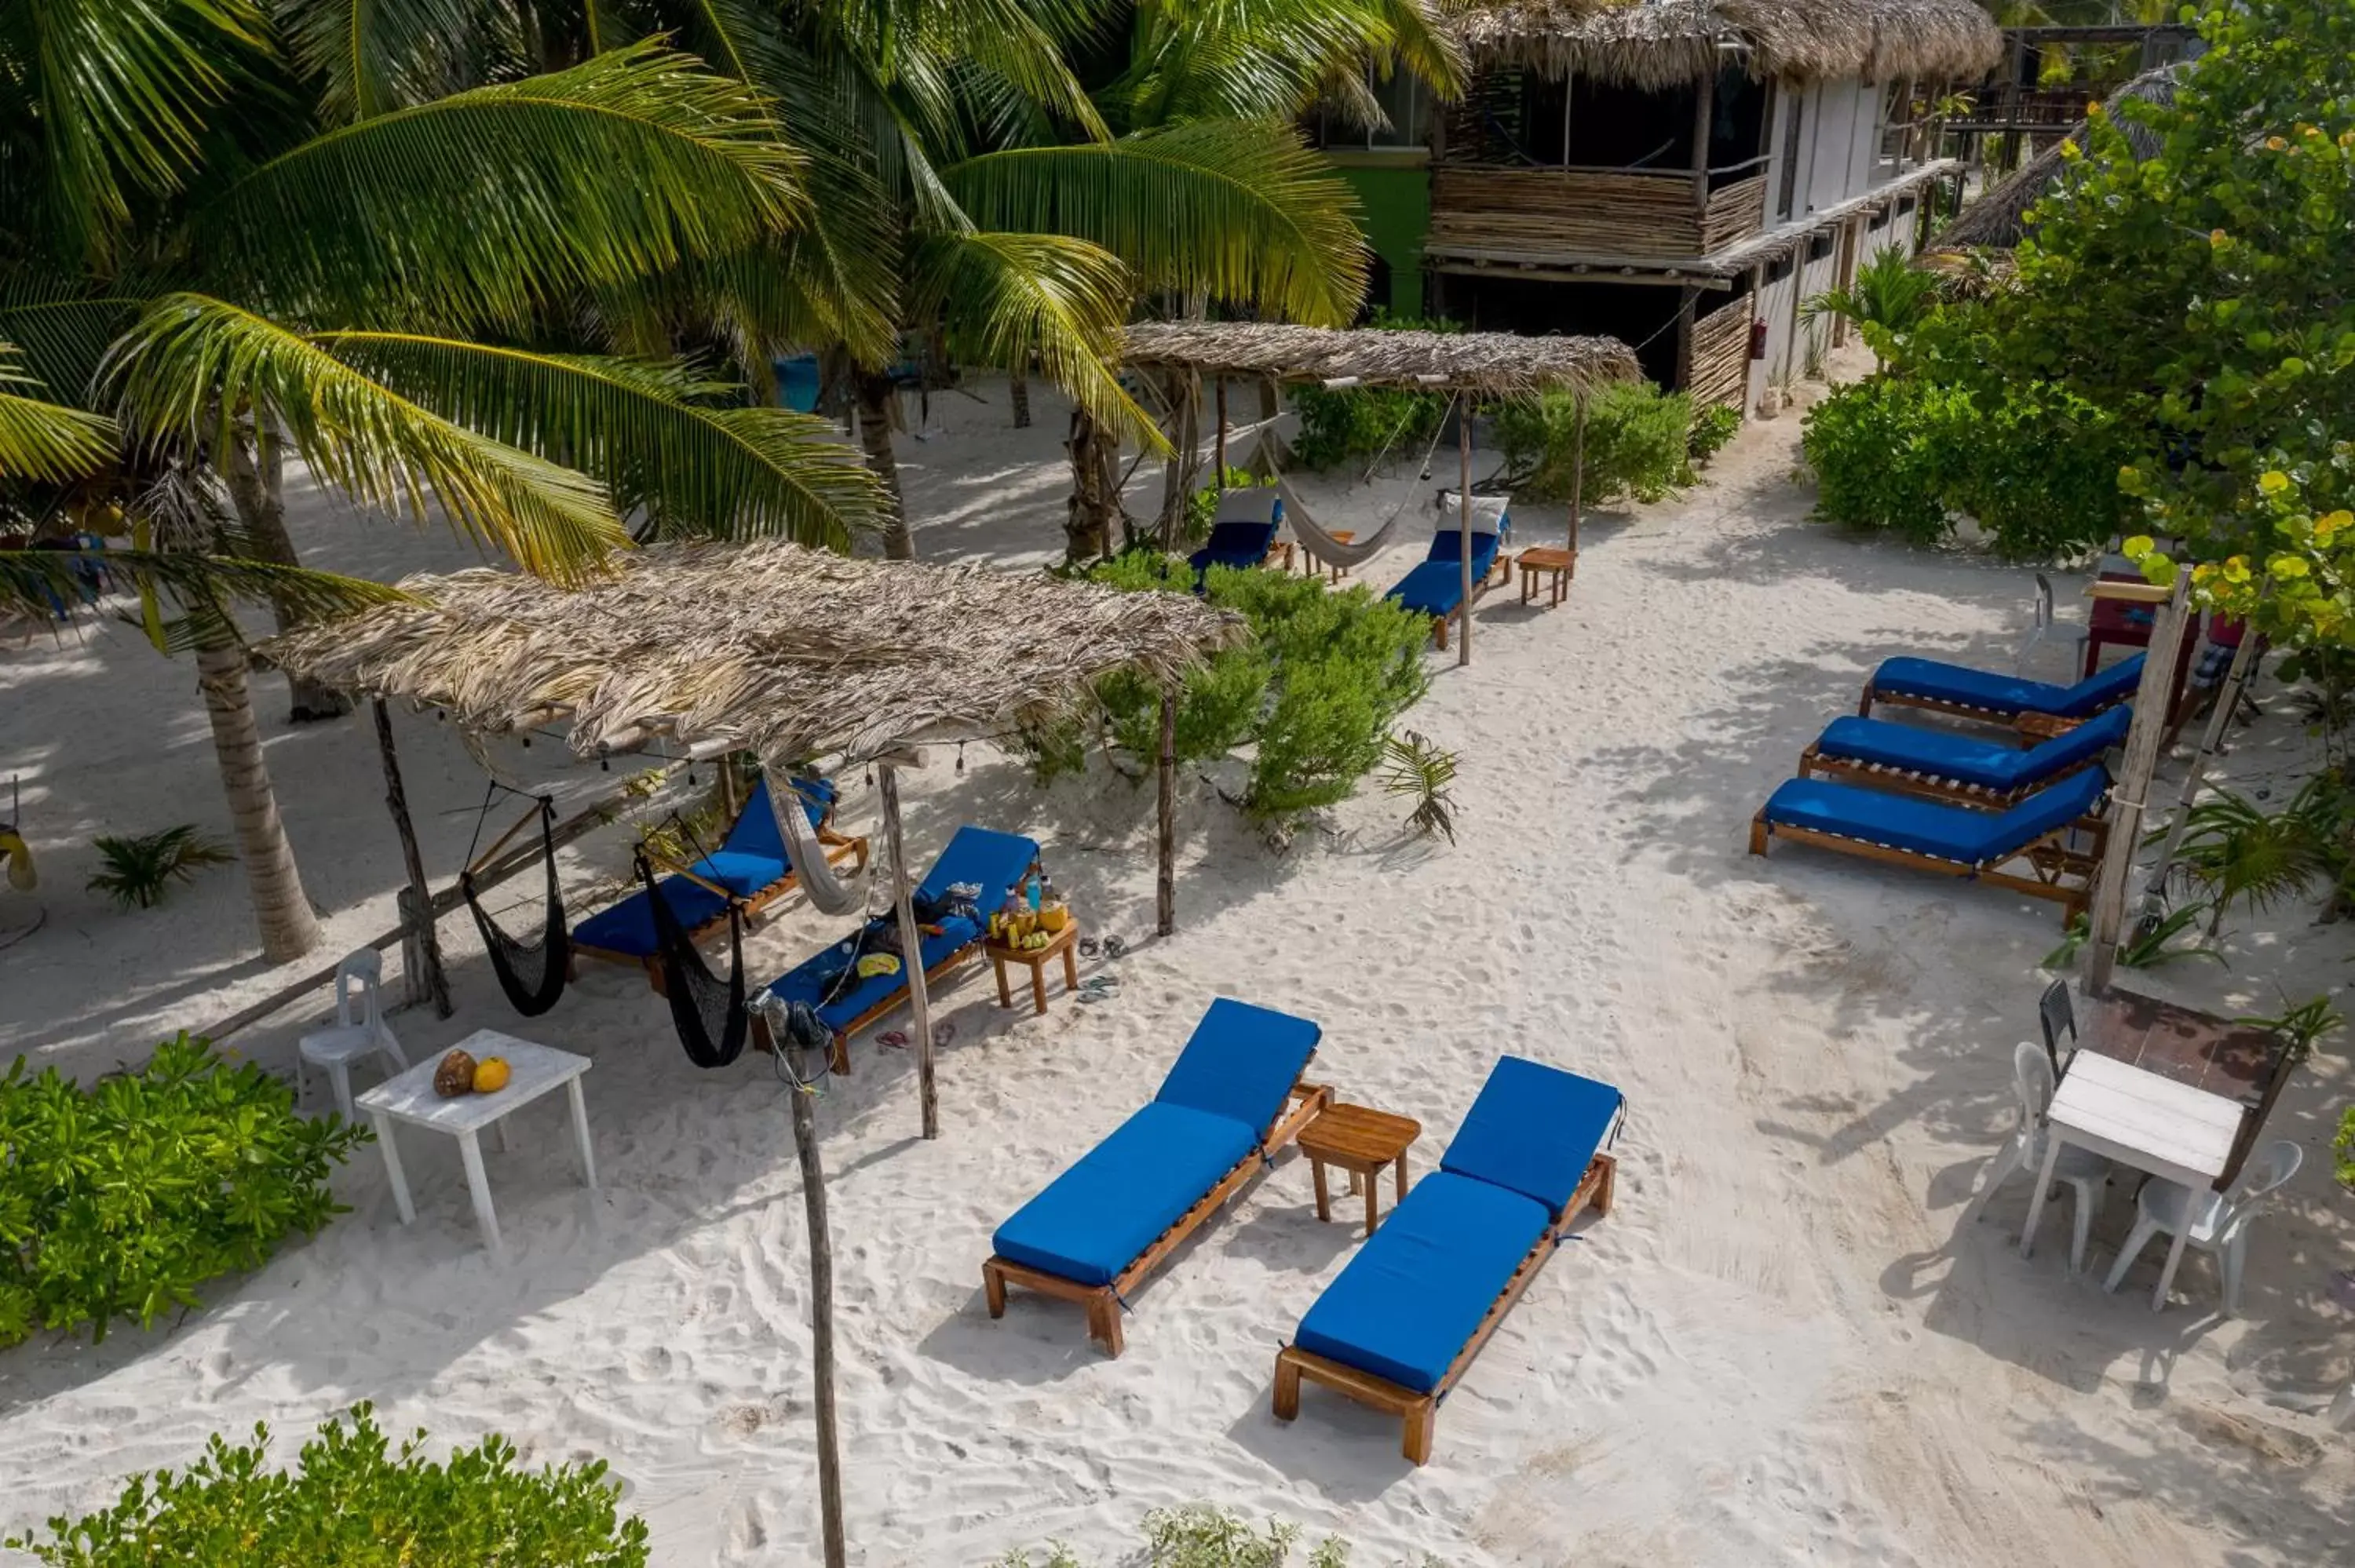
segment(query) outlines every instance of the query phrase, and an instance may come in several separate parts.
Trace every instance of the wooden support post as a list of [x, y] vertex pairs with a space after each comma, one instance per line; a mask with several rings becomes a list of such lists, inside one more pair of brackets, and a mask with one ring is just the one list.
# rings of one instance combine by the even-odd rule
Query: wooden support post
[[1692, 200], [1696, 217], [1705, 213], [1709, 197], [1709, 156], [1714, 113], [1714, 72], [1701, 75], [1696, 83], [1696, 106], [1693, 131], [1694, 147], [1692, 156]]
[[1175, 721], [1178, 696], [1174, 688], [1164, 688], [1160, 701], [1157, 769], [1158, 796], [1157, 810], [1156, 931], [1162, 938], [1175, 934], [1174, 872], [1175, 839]]
[[917, 1057], [920, 1091], [922, 1136], [928, 1140], [939, 1138], [939, 1125], [932, 1030], [920, 929], [912, 908], [912, 887], [904, 846], [896, 767], [892, 761], [879, 760], [876, 763], [883, 821], [892, 873], [893, 896], [900, 938], [903, 972], [908, 978]]
[[1579, 547], [1582, 518], [1583, 455], [1587, 414], [1587, 390], [1582, 385], [1574, 394], [1573, 464], [1568, 517], [1568, 547], [1574, 558]]
[[1215, 395], [1217, 425], [1214, 482], [1213, 489], [1222, 496], [1225, 486], [1225, 475], [1228, 465], [1227, 433], [1228, 429], [1227, 381], [1221, 375], [1215, 380]]
[[1693, 355], [1699, 289], [1687, 284], [1681, 289], [1675, 325], [1675, 377], [1677, 390], [1690, 391], [1694, 376]]
[[2145, 806], [2162, 737], [2169, 728], [2173, 680], [2188, 613], [2190, 567], [2179, 565], [2171, 594], [2158, 609], [2134, 705], [2134, 715], [2119, 776], [2113, 785], [2108, 811], [2108, 852], [2099, 868], [2098, 882], [2090, 915], [2091, 950], [2085, 984], [2090, 995], [2106, 994], [2115, 961], [2128, 878], [2140, 835]]
[[[2190, 766], [2162, 847], [2143, 895], [2145, 908], [2155, 909], [2164, 894], [2168, 874], [2187, 830], [2190, 810], [2213, 758], [2222, 750], [2225, 733], [2254, 671], [2258, 635], [2254, 625], [2243, 623], [2242, 640], [2220, 689], [2197, 752]], [[2261, 586], [2261, 599], [2270, 594], [2270, 578]]]
[[453, 1011], [432, 912], [432, 894], [424, 871], [407, 802], [387, 703], [380, 697], [373, 701], [373, 715], [387, 788], [387, 805], [400, 838], [409, 885], [400, 908], [404, 923], [403, 949], [406, 984], [411, 1002], [432, 1001], [438, 1018], [450, 1018]]
[[[793, 1130], [804, 1188], [811, 1264], [812, 1381], [816, 1427], [823, 1552], [826, 1568], [846, 1568], [847, 1553], [842, 1510], [839, 1436], [836, 1406], [832, 1304], [832, 1264], [824, 1180], [810, 1091], [796, 1086], [789, 1089]], [[913, 969], [921, 980], [920, 962]]]
[[1472, 619], [1474, 583], [1471, 560], [1473, 550], [1473, 511], [1471, 492], [1472, 404], [1468, 391], [1461, 396], [1458, 406], [1460, 475], [1459, 500], [1459, 555], [1462, 595], [1459, 614], [1459, 667], [1469, 666], [1472, 654]]

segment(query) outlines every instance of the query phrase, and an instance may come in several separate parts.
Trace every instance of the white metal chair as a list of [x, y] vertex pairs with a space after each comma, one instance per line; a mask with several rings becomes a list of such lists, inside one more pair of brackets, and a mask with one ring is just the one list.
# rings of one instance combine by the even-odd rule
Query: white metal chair
[[[2046, 1114], [2056, 1089], [2056, 1075], [2045, 1050], [2034, 1042], [2021, 1042], [2015, 1049], [2015, 1076], [2021, 1120], [1999, 1156], [1986, 1191], [1988, 1197], [2016, 1171], [2026, 1171], [2032, 1178], [2041, 1171], [2046, 1151]], [[2071, 1144], [2063, 1148], [2052, 1176], [2056, 1186], [2065, 1186], [2073, 1195], [2073, 1222], [2071, 1257], [2071, 1271], [2081, 1272], [2092, 1224], [2103, 1202], [2109, 1173], [2108, 1160]]]
[[2183, 1231], [2189, 1213], [2187, 1246], [2216, 1255], [2222, 1280], [2224, 1316], [2237, 1314], [2249, 1224], [2302, 1165], [2302, 1150], [2285, 1139], [2267, 1145], [2261, 1160], [2225, 1193], [2205, 1189], [2195, 1194], [2179, 1183], [2154, 1177], [2137, 1196], [2137, 1220], [2104, 1287], [2114, 1293], [2146, 1245], [2163, 1232], [2170, 1236]]
[[2037, 591], [2034, 605], [2034, 628], [2016, 660], [2016, 672], [2024, 673], [2036, 648], [2047, 643], [2058, 644], [2070, 652], [2073, 671], [2082, 660], [2083, 644], [2089, 633], [2085, 623], [2073, 620], [2064, 621], [2056, 617], [2052, 586], [2044, 573], [2036, 574]]
[[409, 1065], [394, 1033], [381, 1014], [381, 954], [370, 947], [349, 953], [339, 964], [336, 976], [336, 1022], [330, 1027], [306, 1033], [299, 1040], [296, 1062], [296, 1102], [299, 1107], [304, 1096], [304, 1064], [324, 1068], [331, 1079], [339, 1109], [346, 1121], [357, 1119], [348, 1071], [353, 1061], [381, 1054], [395, 1073]]

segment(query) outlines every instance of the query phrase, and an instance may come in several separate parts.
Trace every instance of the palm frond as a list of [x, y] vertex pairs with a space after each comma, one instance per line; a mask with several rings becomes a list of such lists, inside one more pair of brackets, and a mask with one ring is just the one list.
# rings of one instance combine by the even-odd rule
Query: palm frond
[[81, 404], [88, 397], [99, 366], [116, 334], [135, 315], [144, 300], [118, 293], [95, 295], [74, 281], [13, 270], [0, 273], [0, 339], [20, 349], [26, 369], [62, 400]]
[[1344, 324], [1354, 317], [1367, 281], [1367, 254], [1349, 187], [1287, 125], [1271, 121], [1195, 122], [1093, 144], [1013, 149], [982, 154], [942, 171], [947, 186], [982, 228], [1071, 235], [1103, 247], [1128, 264], [1143, 287], [1195, 295], [1313, 324]]
[[1097, 110], [1066, 60], [1062, 45], [1088, 26], [1092, 12], [1082, 0], [835, 0], [826, 7], [826, 28], [841, 47], [863, 58], [882, 83], [918, 83], [948, 62], [964, 62], [1001, 78], [1034, 103], [1093, 139], [1106, 134]]
[[880, 490], [858, 454], [824, 419], [771, 408], [714, 408], [698, 402], [742, 388], [698, 383], [677, 366], [612, 358], [554, 355], [412, 334], [338, 332], [315, 339], [327, 351], [388, 387], [473, 430], [601, 480], [624, 514], [644, 510], [659, 536], [689, 535], [734, 539], [774, 535], [817, 546], [841, 548], [879, 524]]
[[329, 122], [347, 122], [431, 100], [451, 90], [461, 78], [453, 54], [475, 38], [477, 7], [467, 0], [272, 0], [272, 10], [297, 68], [316, 82], [320, 108]]
[[18, 355], [13, 345], [0, 342], [0, 478], [58, 482], [84, 475], [101, 468], [116, 450], [118, 433], [112, 420], [97, 414], [35, 397], [42, 384], [14, 368]]
[[389, 299], [410, 302], [410, 315], [393, 323], [519, 322], [582, 291], [663, 271], [692, 258], [732, 255], [780, 233], [801, 207], [799, 157], [780, 140], [767, 101], [754, 89], [648, 43], [609, 51], [570, 69], [469, 90], [330, 131], [255, 168], [197, 215], [196, 252], [232, 294], [285, 314], [383, 321]]
[[407, 599], [406, 595], [388, 585], [302, 567], [195, 552], [46, 548], [0, 551], [0, 609], [13, 609], [40, 620], [65, 613], [106, 594], [152, 588], [168, 596], [186, 611], [213, 609], [231, 601], [288, 605], [307, 620]]
[[593, 481], [577, 472], [464, 428], [346, 365], [303, 335], [216, 298], [183, 293], [157, 301], [125, 336], [105, 371], [131, 423], [144, 434], [225, 442], [224, 418], [244, 408], [282, 429], [319, 477], [365, 506], [407, 513], [422, 523], [429, 493], [460, 532], [492, 543], [535, 574], [570, 577], [628, 541], [618, 519]]
[[1041, 371], [1102, 422], [1134, 431], [1151, 445], [1162, 441], [1149, 417], [1122, 390], [1114, 370], [1131, 285], [1119, 260], [1089, 242], [1055, 235], [973, 232], [929, 236], [921, 241], [912, 259], [911, 310], [919, 319], [943, 313], [952, 352], [965, 359], [1002, 366], [1019, 366], [1034, 358]]
[[1370, 66], [1381, 77], [1407, 69], [1445, 98], [1460, 92], [1466, 73], [1463, 54], [1427, 0], [1192, 0], [1182, 5], [1153, 0], [1140, 7], [1130, 68], [1109, 94], [1125, 106], [1131, 125], [1163, 125], [1197, 118], [1295, 118], [1339, 90], [1365, 99], [1361, 72]]

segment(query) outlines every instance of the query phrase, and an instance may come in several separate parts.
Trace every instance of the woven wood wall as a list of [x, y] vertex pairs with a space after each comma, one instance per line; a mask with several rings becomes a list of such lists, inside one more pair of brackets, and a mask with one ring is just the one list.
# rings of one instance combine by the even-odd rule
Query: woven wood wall
[[[1694, 208], [1689, 175], [1593, 174], [1575, 171], [1444, 166], [1433, 171], [1430, 235], [1432, 244], [1523, 254], [1579, 253], [1669, 260], [1704, 255], [1704, 223]], [[1763, 210], [1763, 182], [1758, 184], [1757, 201]], [[1729, 196], [1741, 187], [1731, 185], [1718, 195]]]
[[1752, 299], [1746, 293], [1696, 322], [1693, 332], [1691, 373], [1689, 387], [1695, 407], [1726, 404], [1740, 408], [1746, 402], [1752, 315]]

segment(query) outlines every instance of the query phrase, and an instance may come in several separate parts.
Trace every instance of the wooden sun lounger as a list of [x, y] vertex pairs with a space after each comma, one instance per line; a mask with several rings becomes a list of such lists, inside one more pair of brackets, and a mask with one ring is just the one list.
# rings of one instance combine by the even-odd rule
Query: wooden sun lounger
[[1449, 623], [1456, 617], [1469, 614], [1474, 607], [1499, 579], [1501, 567], [1503, 580], [1509, 580], [1510, 566], [1500, 546], [1497, 558], [1485, 574], [1475, 579], [1472, 599], [1447, 614], [1433, 617], [1433, 634], [1437, 651], [1444, 652], [1449, 649]]
[[[1764, 807], [1753, 819], [1749, 853], [1765, 857], [1771, 838], [1780, 838], [1879, 862], [1963, 879], [1978, 881], [2062, 904], [2064, 927], [2089, 908], [2094, 874], [2107, 848], [2108, 824], [2105, 819], [2084, 818], [2048, 833], [1996, 861], [1976, 865], [1811, 829], [1768, 823]], [[2092, 853], [2075, 852], [2067, 846], [2071, 833], [2087, 831], [2094, 840]], [[2024, 875], [1998, 869], [2023, 861], [2030, 874]]]
[[[843, 834], [827, 823], [813, 830], [828, 863], [838, 866], [847, 859], [856, 860], [855, 873], [864, 873], [870, 853], [868, 839]], [[643, 968], [655, 992], [666, 993], [660, 954], [636, 955], [582, 944], [575, 940], [570, 949], [573, 956]], [[742, 918], [749, 926], [770, 907], [798, 887], [797, 877], [789, 867], [783, 877], [743, 898], [739, 906]], [[733, 902], [736, 895], [673, 861], [650, 855], [648, 859], [657, 872], [678, 876]], [[687, 930], [689, 940], [698, 944], [728, 929], [728, 911], [724, 905], [718, 913]]]
[[1332, 1101], [1331, 1087], [1300, 1081], [1292, 1086], [1287, 1104], [1263, 1139], [1107, 1285], [1091, 1286], [993, 1255], [982, 1266], [988, 1316], [996, 1319], [1005, 1314], [1008, 1283], [1084, 1306], [1089, 1336], [1115, 1359], [1123, 1352], [1122, 1301], [1150, 1272], [1243, 1186]]
[[[909, 991], [905, 987], [888, 994], [833, 1032], [828, 1063], [830, 1072], [847, 1076], [852, 1070], [849, 1043], [853, 1035], [911, 1002]], [[982, 954], [986, 942], [979, 938], [942, 957], [924, 970], [927, 987]], [[749, 1041], [754, 1050], [774, 1055], [776, 1048], [764, 1014], [754, 1012]]]
[[1420, 1466], [1431, 1457], [1437, 1405], [1467, 1370], [1519, 1297], [1559, 1246], [1572, 1222], [1589, 1206], [1606, 1217], [1614, 1204], [1616, 1159], [1609, 1154], [1596, 1155], [1560, 1218], [1541, 1233], [1433, 1389], [1423, 1393], [1359, 1368], [1288, 1345], [1277, 1353], [1273, 1394], [1273, 1413], [1278, 1420], [1295, 1420], [1299, 1411], [1301, 1382], [1305, 1378], [1382, 1412], [1402, 1417], [1402, 1456]]
[[2043, 789], [2061, 782], [2091, 767], [2101, 766], [2102, 758], [2096, 756], [2009, 791], [1997, 791], [1986, 786], [1966, 783], [1881, 764], [1822, 755], [1819, 743], [1810, 743], [1800, 758], [1796, 775], [1802, 778], [1819, 777], [1873, 786], [1977, 809], [2005, 810]]

